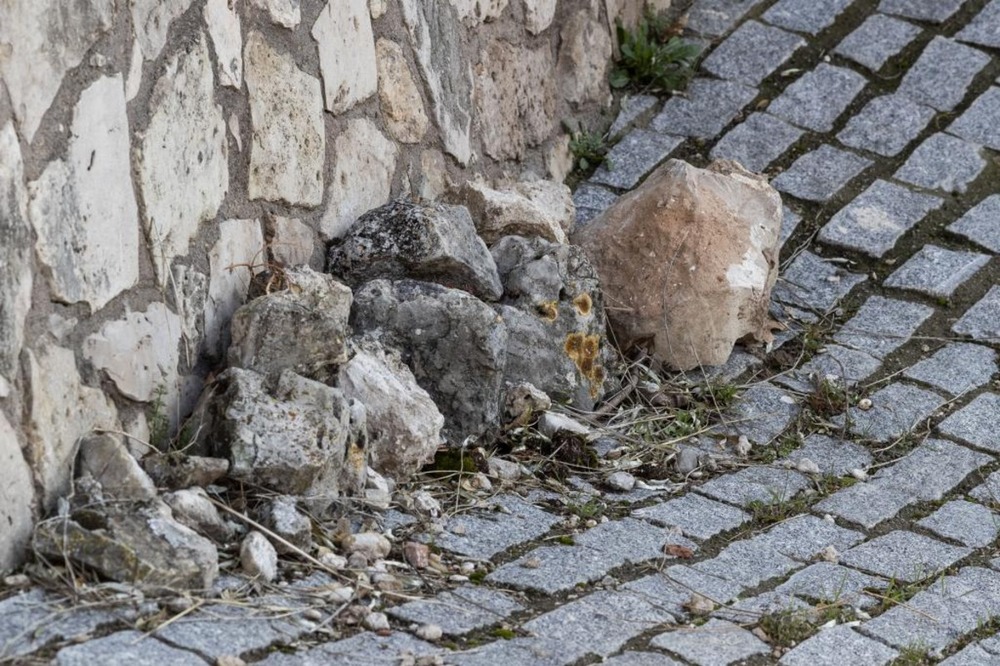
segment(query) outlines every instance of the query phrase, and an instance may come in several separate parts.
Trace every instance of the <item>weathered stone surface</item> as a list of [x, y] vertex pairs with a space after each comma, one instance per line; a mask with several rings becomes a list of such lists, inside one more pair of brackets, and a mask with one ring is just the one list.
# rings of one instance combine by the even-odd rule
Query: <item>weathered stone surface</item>
[[947, 418], [938, 427], [940, 432], [950, 437], [987, 450], [1000, 451], [1000, 442], [996, 435], [996, 416], [1000, 407], [1000, 394], [986, 392], [978, 396], [969, 404]]
[[896, 91], [940, 111], [951, 111], [962, 101], [970, 84], [975, 77], [990, 61], [990, 57], [978, 49], [972, 48], [937, 35], [927, 46], [917, 61], [911, 66]]
[[554, 525], [560, 521], [559, 517], [542, 510], [514, 495], [500, 495], [491, 499], [483, 509], [455, 516], [447, 520], [444, 531], [433, 536], [435, 544], [445, 550], [472, 557], [486, 559], [513, 546], [528, 542], [544, 534]]
[[551, 242], [567, 243], [566, 231], [572, 228], [575, 218], [575, 209], [569, 188], [562, 184], [545, 181], [519, 183], [510, 188], [494, 189], [479, 181], [468, 181], [451, 197], [454, 201], [467, 207], [480, 237], [490, 246], [507, 236], [539, 237]]
[[612, 42], [608, 30], [586, 10], [581, 9], [569, 17], [563, 25], [560, 35], [561, 45], [558, 56], [557, 69], [560, 91], [564, 99], [573, 104], [583, 105], [589, 102], [603, 102], [608, 98], [610, 93], [607, 82], [607, 70], [612, 54]]
[[873, 71], [877, 71], [888, 61], [914, 40], [921, 31], [919, 27], [908, 22], [880, 14], [874, 14], [866, 19], [864, 23], [842, 41], [835, 49], [835, 53], [858, 63]]
[[937, 298], [947, 299], [967, 280], [987, 264], [990, 258], [986, 255], [972, 252], [950, 250], [933, 245], [927, 244], [884, 281], [884, 286], [915, 291]]
[[20, 130], [28, 143], [32, 141], [44, 114], [49, 107], [61, 85], [64, 74], [82, 62], [83, 57], [98, 38], [110, 29], [116, 5], [110, 0], [67, 6], [57, 1], [18, 0], [4, 5], [4, 20], [0, 22], [0, 43], [4, 50], [4, 57], [0, 61], [0, 74], [6, 85]]
[[749, 170], [755, 172], [762, 172], [802, 136], [803, 131], [791, 126], [779, 119], [764, 113], [754, 113], [720, 139], [710, 153], [712, 159], [729, 159], [737, 161]]
[[151, 500], [156, 498], [156, 489], [152, 481], [136, 460], [129, 452], [119, 436], [105, 433], [88, 435], [80, 439], [80, 456], [77, 468], [77, 475], [87, 474], [101, 485], [104, 496], [121, 500]]
[[878, 7], [881, 12], [934, 23], [942, 23], [955, 13], [965, 0], [882, 0]]
[[445, 635], [460, 636], [498, 623], [511, 614], [524, 609], [522, 605], [504, 593], [483, 587], [470, 585], [459, 588], [453, 591], [442, 592], [433, 599], [416, 600], [388, 610], [388, 614], [405, 621], [426, 624], [434, 624], [440, 626]]
[[387, 128], [395, 139], [403, 143], [414, 143], [419, 142], [427, 130], [429, 123], [424, 107], [420, 91], [410, 71], [402, 48], [399, 44], [388, 39], [380, 38], [376, 45], [379, 97]]
[[780, 0], [763, 14], [762, 18], [769, 23], [791, 30], [815, 35], [829, 27], [851, 2], [851, 0]]
[[591, 177], [591, 182], [607, 185], [621, 189], [632, 189], [642, 177], [651, 171], [671, 153], [684, 140], [680, 137], [664, 135], [654, 131], [638, 128], [632, 130], [609, 151], [604, 160]]
[[899, 653], [877, 641], [863, 636], [847, 626], [838, 626], [822, 630], [817, 634], [801, 643], [783, 656], [779, 663], [783, 666], [835, 666], [845, 663], [863, 663], [872, 666], [884, 666], [894, 660]]
[[953, 395], [958, 395], [974, 390], [987, 383], [998, 369], [996, 352], [985, 346], [958, 342], [950, 344], [936, 352], [932, 357], [921, 361], [902, 372], [906, 377], [920, 381], [944, 390]]
[[650, 641], [650, 645], [675, 653], [696, 664], [727, 664], [770, 653], [771, 648], [749, 631], [735, 624], [720, 619], [710, 619], [706, 624], [693, 628], [682, 628], [660, 634]]
[[195, 487], [164, 494], [163, 501], [170, 507], [173, 516], [177, 521], [199, 533], [218, 542], [225, 543], [233, 537], [233, 528], [222, 519], [216, 507], [211, 501], [203, 488]]
[[320, 82], [297, 67], [293, 58], [272, 48], [261, 33], [253, 31], [248, 36], [244, 50], [245, 73], [253, 131], [248, 179], [248, 196], [252, 199], [286, 202], [293, 205], [316, 206], [322, 202], [325, 150], [325, 134]]
[[755, 86], [769, 76], [789, 58], [795, 50], [804, 45], [804, 41], [798, 36], [775, 27], [766, 26], [756, 21], [748, 21], [739, 27], [704, 60], [702, 67], [707, 71], [721, 78]]
[[700, 0], [692, 5], [688, 27], [692, 30], [708, 37], [717, 37], [726, 33], [747, 13], [762, 2], [762, 0]]
[[[30, 470], [25, 460], [17, 434], [2, 412], [0, 412], [0, 522], [4, 527], [5, 538], [0, 541], [0, 571], [6, 571], [19, 564], [24, 555], [24, 550], [32, 531], [34, 514], [35, 493]], [[0, 648], [0, 656], [4, 655], [4, 650]]]
[[[676, 160], [670, 160], [642, 184], [573, 236], [595, 264], [607, 297], [617, 308], [608, 314], [623, 347], [650, 342], [654, 356], [681, 370], [725, 363], [736, 341], [748, 335], [763, 340], [770, 340], [768, 309], [770, 291], [777, 276], [777, 251], [782, 215], [780, 198], [763, 177], [750, 174], [734, 163], [718, 162], [705, 171]], [[668, 200], [674, 202], [668, 209], [661, 206]]]
[[874, 357], [881, 359], [905, 343], [908, 339], [925, 320], [933, 314], [932, 308], [920, 304], [887, 298], [876, 295], [867, 300], [852, 319], [848, 321], [834, 337], [837, 342], [863, 351]]
[[[313, 549], [312, 529], [312, 522], [309, 517], [300, 511], [296, 505], [296, 498], [288, 496], [278, 496], [269, 502], [264, 513], [264, 522], [276, 535], [296, 547], [307, 553]], [[273, 547], [278, 553], [294, 553], [295, 551], [276, 539]]]
[[748, 467], [737, 472], [717, 477], [698, 487], [699, 492], [719, 500], [745, 507], [754, 501], [770, 504], [785, 502], [793, 497], [799, 492], [810, 486], [809, 480], [803, 475], [793, 471], [774, 467]]
[[956, 500], [946, 504], [929, 516], [918, 522], [917, 524], [943, 537], [955, 540], [969, 547], [982, 548], [989, 546], [996, 538], [1000, 530], [995, 513], [988, 508], [981, 505], [963, 500]]
[[657, 131], [677, 136], [688, 136], [707, 139], [712, 138], [728, 125], [744, 106], [756, 96], [756, 89], [735, 82], [704, 78], [696, 78], [689, 84], [685, 96], [675, 95], [665, 103], [662, 111], [651, 121], [651, 128]]
[[329, 239], [343, 236], [359, 216], [387, 202], [390, 198], [392, 181], [399, 149], [380, 132], [375, 124], [367, 118], [356, 118], [349, 121], [344, 132], [335, 139], [336, 159], [330, 181], [328, 196], [328, 206], [320, 224], [320, 232]]
[[995, 150], [1000, 150], [1000, 87], [993, 86], [981, 95], [968, 107], [964, 113], [949, 126], [948, 131], [973, 143], [985, 145]]
[[996, 28], [1000, 23], [1000, 4], [994, 0], [980, 11], [973, 20], [956, 35], [957, 39], [967, 42], [995, 48], [1000, 47], [1000, 35]]
[[249, 286], [253, 276], [265, 269], [264, 240], [260, 224], [256, 219], [242, 220], [224, 220], [219, 225], [219, 238], [209, 252], [210, 276], [204, 312], [205, 346], [213, 357], [222, 358], [230, 343], [230, 323], [235, 312], [246, 300]]
[[977, 341], [991, 343], [996, 343], [1000, 338], [1000, 286], [993, 286], [984, 297], [972, 306], [952, 327], [953, 332], [960, 335], [968, 336]]
[[509, 235], [491, 248], [505, 289], [499, 310], [509, 332], [504, 379], [509, 386], [529, 382], [559, 402], [568, 402], [578, 409], [589, 410], [603, 394], [608, 364], [614, 359], [606, 334], [603, 298], [596, 272], [579, 247], [567, 245], [551, 244], [541, 239], [527, 239]]
[[573, 194], [573, 199], [576, 210], [576, 224], [581, 226], [587, 223], [604, 211], [618, 199], [617, 194], [605, 188], [589, 183], [582, 183]]
[[131, 4], [132, 23], [145, 60], [154, 60], [159, 56], [166, 43], [169, 29], [172, 22], [183, 14], [191, 6], [191, 0], [137, 0]]
[[926, 127], [935, 114], [934, 108], [919, 103], [901, 94], [895, 93], [873, 99], [859, 112], [852, 117], [844, 129], [839, 132], [837, 137], [844, 145], [869, 151], [883, 156], [890, 157], [897, 155]]
[[300, 0], [249, 0], [257, 8], [268, 11], [271, 21], [286, 28], [293, 29], [298, 25], [301, 20]]
[[768, 106], [768, 112], [799, 126], [819, 132], [830, 131], [839, 115], [848, 107], [867, 82], [862, 76], [851, 70], [822, 63], [813, 70], [807, 73], [786, 88], [780, 97]]
[[915, 149], [905, 164], [894, 174], [894, 178], [928, 189], [935, 189], [947, 192], [964, 193], [969, 185], [982, 171], [987, 165], [982, 156], [980, 147], [944, 133], [940, 133], [931, 136]]
[[272, 220], [271, 227], [273, 237], [269, 244], [269, 248], [275, 261], [280, 262], [283, 267], [297, 267], [311, 264], [317, 244], [315, 231], [308, 225], [297, 219], [281, 217], [276, 217]]
[[114, 661], [136, 665], [166, 663], [178, 666], [203, 666], [204, 660], [194, 653], [173, 647], [142, 632], [129, 630], [118, 632], [80, 644], [64, 647], [56, 654], [55, 663], [59, 666], [89, 666], [96, 663], [107, 663]]
[[[856, 407], [849, 408], [847, 415], [849, 421], [848, 430], [861, 438], [878, 442], [888, 442], [904, 435], [914, 429], [944, 403], [944, 399], [935, 392], [917, 388], [909, 384], [900, 382], [891, 384], [874, 393], [870, 398], [872, 405], [867, 411]], [[842, 423], [845, 419], [841, 417], [833, 420], [836, 424]]]
[[435, 282], [451, 288], [461, 289], [485, 300], [497, 300], [503, 292], [494, 261], [482, 240], [478, 237], [468, 211], [464, 207], [397, 200], [361, 216], [350, 228], [345, 236], [332, 244], [328, 252], [327, 270], [354, 287], [378, 278], [394, 280], [408, 278]]
[[525, 0], [525, 18], [527, 30], [532, 34], [538, 34], [548, 28], [554, 18], [557, 5], [557, 0]]
[[379, 74], [376, 63], [376, 50], [370, 15], [366, 0], [349, 0], [345, 2], [328, 2], [321, 11], [311, 30], [311, 35], [318, 44], [320, 67], [324, 89], [325, 109], [335, 114], [343, 113], [377, 92]]
[[555, 83], [552, 72], [554, 66], [548, 44], [534, 50], [524, 46], [516, 46], [501, 39], [488, 45], [476, 77], [476, 109], [485, 152], [494, 159], [520, 159], [528, 148], [540, 145], [553, 130], [555, 109]]
[[288, 288], [257, 298], [236, 311], [232, 321], [232, 344], [228, 351], [229, 364], [235, 367], [252, 369], [262, 373], [291, 369], [310, 377], [321, 377], [323, 373], [347, 359], [346, 343], [352, 298], [351, 290], [327, 275], [303, 267], [286, 271], [284, 275]]
[[761, 445], [766, 444], [779, 437], [798, 415], [801, 409], [794, 398], [783, 390], [767, 382], [762, 382], [754, 385], [743, 393], [740, 400], [735, 402], [727, 412], [726, 419], [731, 425], [726, 426], [729, 432], [747, 437], [752, 444]]
[[459, 445], [467, 436], [477, 436], [499, 423], [501, 404], [501, 393], [508, 341], [507, 329], [491, 307], [463, 291], [424, 282], [375, 280], [366, 284], [356, 292], [351, 324], [357, 333], [373, 333], [388, 346], [400, 349], [404, 360], [412, 369], [419, 385], [429, 393], [445, 418], [445, 434], [452, 445]]
[[216, 482], [227, 473], [229, 464], [227, 460], [220, 458], [213, 458], [198, 456], [183, 456], [174, 451], [168, 454], [161, 454], [157, 453], [145, 456], [142, 460], [142, 466], [158, 486], [173, 489], [181, 489], [193, 486], [206, 486]]
[[204, 11], [204, 17], [218, 62], [218, 73], [220, 84], [238, 89], [242, 89], [242, 72], [243, 68], [242, 53], [242, 39], [240, 17], [235, 7], [226, 0], [207, 0]]
[[498, 18], [501, 15], [508, 4], [509, 0], [447, 0], [455, 9], [460, 20], [470, 20], [474, 23], [480, 23]]
[[786, 459], [793, 463], [804, 459], [808, 459], [816, 463], [822, 474], [834, 476], [845, 476], [855, 469], [865, 469], [872, 463], [872, 457], [866, 448], [853, 442], [833, 438], [818, 434], [813, 434], [806, 437], [803, 446], [789, 454]]
[[774, 290], [775, 298], [787, 304], [824, 314], [832, 309], [857, 285], [867, 280], [866, 276], [850, 272], [833, 262], [827, 262], [821, 257], [806, 250], [801, 253], [787, 266]]
[[243, 540], [240, 547], [240, 561], [242, 570], [249, 576], [270, 583], [276, 578], [278, 571], [277, 551], [260, 531], [250, 531]]
[[878, 604], [878, 599], [863, 593], [865, 588], [884, 589], [889, 581], [829, 562], [817, 562], [791, 576], [788, 581], [778, 586], [775, 591], [784, 594], [789, 594], [825, 602], [849, 605], [858, 608], [867, 608]]
[[[0, 301], [0, 385], [11, 383], [17, 373], [17, 364], [24, 338], [24, 323], [31, 305], [31, 294], [33, 282], [31, 247], [31, 229], [28, 217], [27, 197], [21, 153], [13, 123], [8, 121], [0, 130], [0, 153], [6, 157], [0, 162], [0, 292], [5, 296]], [[0, 397], [6, 397], [6, 390], [0, 389]]]
[[120, 292], [133, 286], [138, 279], [139, 239], [138, 213], [129, 164], [129, 132], [121, 76], [100, 78], [82, 92], [74, 112], [66, 158], [50, 162], [37, 180], [30, 184], [29, 214], [37, 236], [36, 250], [40, 261], [48, 267], [53, 298], [66, 303], [88, 302], [93, 310], [99, 310]]
[[429, 90], [433, 111], [445, 149], [463, 165], [468, 163], [472, 154], [470, 134], [471, 130], [473, 80], [471, 64], [465, 58], [458, 29], [459, 17], [451, 3], [434, 0], [402, 0], [400, 4], [403, 16], [422, 76]]
[[338, 370], [338, 385], [348, 399], [355, 399], [366, 407], [369, 442], [370, 465], [375, 471], [400, 481], [405, 480], [433, 458], [438, 446], [442, 443], [441, 430], [444, 424], [444, 418], [426, 391], [418, 386], [413, 374], [402, 362], [397, 354], [386, 352], [380, 345], [369, 343], [358, 348], [351, 359]]
[[847, 183], [872, 164], [872, 161], [859, 155], [824, 144], [818, 148], [798, 158], [789, 168], [774, 179], [773, 184], [776, 189], [801, 199], [809, 201], [824, 202], [836, 195]]
[[680, 529], [685, 536], [701, 540], [709, 539], [718, 534], [735, 528], [750, 520], [750, 515], [737, 508], [691, 493], [679, 498], [636, 510], [632, 515], [652, 522]]

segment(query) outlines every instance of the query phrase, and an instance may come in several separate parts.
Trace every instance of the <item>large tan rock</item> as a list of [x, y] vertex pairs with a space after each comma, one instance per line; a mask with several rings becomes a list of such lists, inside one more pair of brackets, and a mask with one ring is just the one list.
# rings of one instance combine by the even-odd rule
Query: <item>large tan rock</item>
[[780, 196], [763, 177], [749, 172], [735, 162], [719, 161], [702, 170], [679, 160], [670, 160], [653, 173], [639, 188], [621, 198], [602, 215], [575, 233], [573, 241], [582, 246], [597, 268], [603, 286], [610, 320], [623, 346], [647, 346], [653, 356], [680, 370], [725, 363], [736, 341], [748, 336], [758, 341], [770, 341], [772, 323], [768, 316], [769, 293], [777, 277], [781, 210]]

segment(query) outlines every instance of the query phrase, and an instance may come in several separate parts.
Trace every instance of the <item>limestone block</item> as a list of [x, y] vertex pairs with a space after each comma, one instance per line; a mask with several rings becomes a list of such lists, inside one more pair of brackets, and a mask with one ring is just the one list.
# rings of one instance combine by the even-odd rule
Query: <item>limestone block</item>
[[99, 37], [110, 29], [116, 4], [114, 0], [98, 0], [80, 3], [66, 3], [59, 0], [11, 0], [4, 3], [0, 25], [0, 75], [8, 91], [21, 134], [28, 143], [32, 141], [42, 118], [52, 102], [61, 85], [65, 73], [80, 64], [85, 54]]
[[200, 487], [192, 487], [165, 494], [162, 499], [170, 508], [173, 516], [177, 521], [202, 535], [221, 543], [226, 543], [233, 535], [233, 528], [222, 519], [217, 508], [211, 501], [205, 490]]
[[455, 8], [459, 19], [476, 24], [499, 18], [508, 4], [509, 0], [450, 0], [451, 5]]
[[420, 71], [429, 91], [434, 116], [439, 129], [445, 150], [463, 165], [467, 165], [472, 155], [470, 134], [471, 130], [473, 81], [471, 65], [463, 49], [462, 37], [463, 31], [458, 14], [452, 4], [438, 0], [399, 0], [403, 16]]
[[235, 5], [229, 0], [208, 0], [204, 9], [204, 17], [218, 61], [218, 73], [220, 84], [238, 89], [242, 89], [242, 39], [240, 18]]
[[250, 0], [251, 4], [259, 9], [266, 10], [273, 22], [286, 28], [293, 29], [298, 25], [301, 20], [300, 0]]
[[196, 363], [205, 331], [205, 314], [208, 295], [208, 276], [191, 267], [176, 263], [172, 268], [172, 303], [180, 320], [184, 354], [182, 368], [189, 369]]
[[273, 259], [285, 267], [296, 267], [304, 265], [309, 265], [317, 245], [316, 233], [312, 228], [298, 219], [281, 217], [276, 217], [272, 220], [271, 227], [273, 236], [269, 244]]
[[436, 201], [445, 193], [450, 185], [450, 179], [447, 172], [444, 155], [438, 150], [428, 149], [421, 152], [419, 170], [410, 177], [415, 184], [416, 190], [415, 194], [421, 199], [428, 201]]
[[120, 500], [154, 500], [157, 496], [156, 488], [150, 478], [127, 449], [120, 436], [107, 433], [87, 435], [80, 440], [80, 457], [76, 470], [78, 475], [87, 474], [101, 485], [104, 496]]
[[221, 357], [228, 345], [230, 323], [234, 313], [246, 300], [250, 283], [254, 275], [265, 269], [264, 239], [259, 220], [225, 220], [219, 226], [219, 238], [209, 252], [210, 272], [207, 300], [205, 304], [205, 345], [211, 355]]
[[557, 0], [525, 0], [525, 9], [526, 29], [532, 34], [538, 34], [547, 29], [551, 24], [554, 17], [557, 5]]
[[[27, 197], [21, 153], [13, 123], [8, 121], [0, 130], [0, 155], [5, 156], [0, 162], [0, 294], [4, 294], [0, 301], [0, 384], [11, 382], [17, 373], [17, 364], [24, 338], [24, 322], [31, 305], [32, 276], [31, 231], [28, 219]], [[0, 394], [6, 394], [4, 390], [0, 389]]]
[[35, 493], [30, 470], [26, 462], [16, 433], [0, 410], [0, 523], [3, 527], [4, 538], [0, 540], [0, 571], [7, 571], [22, 561], [25, 547], [30, 538], [33, 526], [33, 508], [35, 501]]
[[395, 139], [403, 143], [418, 143], [426, 132], [429, 123], [418, 87], [411, 74], [402, 47], [389, 39], [379, 39], [376, 48], [378, 62], [379, 96], [387, 128]]
[[[182, 330], [181, 320], [162, 303], [154, 302], [143, 312], [127, 313], [123, 319], [105, 323], [98, 332], [87, 337], [83, 342], [82, 355], [98, 369], [104, 371], [121, 393], [132, 400], [147, 402], [159, 395], [176, 393], [178, 380], [179, 347]], [[173, 404], [173, 398], [166, 401]]]
[[74, 113], [66, 158], [50, 162], [38, 179], [29, 185], [30, 196], [29, 214], [37, 235], [36, 251], [40, 261], [48, 267], [53, 298], [65, 303], [88, 302], [93, 310], [98, 310], [120, 292], [133, 286], [138, 279], [139, 239], [138, 216], [129, 163], [129, 134], [121, 76], [100, 78], [83, 91]]
[[336, 158], [330, 183], [327, 208], [320, 225], [320, 231], [327, 238], [341, 237], [360, 215], [387, 202], [391, 195], [392, 178], [395, 173], [398, 147], [383, 135], [372, 121], [366, 118], [356, 118], [349, 121], [345, 130], [335, 141]]
[[607, 80], [608, 68], [612, 55], [612, 42], [608, 29], [584, 10], [580, 10], [571, 16], [563, 26], [561, 33], [561, 46], [559, 51], [557, 69], [561, 92], [564, 99], [573, 104], [581, 105], [591, 102], [607, 103], [610, 98], [610, 92]]
[[378, 81], [374, 37], [366, 0], [339, 0], [326, 4], [313, 26], [311, 34], [318, 44], [321, 71], [324, 89], [325, 108], [335, 114], [340, 114], [368, 98], [376, 92]]
[[133, 25], [145, 59], [154, 60], [159, 56], [167, 40], [167, 36], [170, 24], [190, 7], [192, 0], [132, 0], [131, 7]]
[[227, 142], [222, 107], [215, 102], [214, 77], [206, 39], [203, 34], [188, 52], [179, 54], [169, 60], [150, 97], [150, 123], [141, 136], [141, 146], [137, 160], [138, 179], [145, 206], [145, 225], [159, 284], [166, 285], [174, 258], [187, 255], [191, 239], [197, 234], [200, 224], [215, 217], [229, 189]]
[[292, 57], [274, 50], [259, 32], [250, 32], [244, 51], [245, 78], [248, 86], [253, 136], [251, 147], [248, 194], [251, 199], [281, 200], [294, 205], [317, 206], [322, 202], [325, 149], [325, 133], [320, 82], [297, 67]]
[[679, 160], [669, 160], [644, 182], [575, 234], [572, 240], [582, 246], [598, 270], [606, 298], [617, 306], [608, 313], [619, 343], [625, 347], [646, 345], [654, 357], [681, 371], [725, 363], [736, 341], [746, 337], [770, 342], [772, 323], [768, 314], [771, 289], [777, 277], [782, 211], [780, 197], [763, 176], [752, 174], [734, 162], [716, 161], [707, 169], [699, 169]]
[[371, 17], [374, 20], [381, 18], [385, 13], [387, 9], [386, 0], [369, 0], [369, 6]]
[[488, 245], [492, 245], [505, 236], [539, 237], [556, 243], [567, 243], [566, 232], [571, 229], [576, 214], [570, 190], [564, 184], [547, 181], [529, 181], [518, 183], [507, 189], [493, 189], [480, 182], [468, 182], [454, 195], [454, 199], [468, 208], [479, 234]]

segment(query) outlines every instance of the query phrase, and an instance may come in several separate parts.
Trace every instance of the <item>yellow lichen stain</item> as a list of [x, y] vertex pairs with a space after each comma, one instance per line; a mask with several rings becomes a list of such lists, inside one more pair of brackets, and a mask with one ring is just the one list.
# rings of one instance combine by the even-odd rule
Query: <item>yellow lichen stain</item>
[[582, 293], [573, 300], [573, 303], [580, 315], [585, 316], [589, 315], [592, 309], [592, 300], [589, 294], [585, 293]]
[[575, 364], [583, 377], [590, 381], [590, 392], [592, 397], [596, 398], [599, 393], [605, 377], [605, 373], [598, 361], [600, 350], [600, 335], [588, 335], [578, 332], [568, 334], [564, 345], [564, 349], [567, 355]]
[[540, 315], [545, 319], [553, 323], [558, 317], [558, 305], [556, 301], [548, 301], [537, 304], [536, 308]]

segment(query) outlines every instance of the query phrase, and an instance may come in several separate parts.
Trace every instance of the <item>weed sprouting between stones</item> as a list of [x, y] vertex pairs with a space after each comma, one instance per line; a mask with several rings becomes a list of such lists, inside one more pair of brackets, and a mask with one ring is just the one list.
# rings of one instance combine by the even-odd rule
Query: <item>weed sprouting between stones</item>
[[613, 88], [635, 87], [645, 91], [670, 92], [684, 88], [693, 75], [693, 68], [701, 51], [700, 45], [681, 39], [668, 21], [650, 12], [638, 23], [635, 31], [626, 30], [620, 23], [616, 26], [621, 56], [609, 79]]

